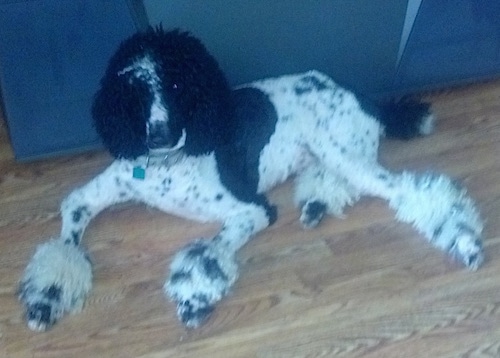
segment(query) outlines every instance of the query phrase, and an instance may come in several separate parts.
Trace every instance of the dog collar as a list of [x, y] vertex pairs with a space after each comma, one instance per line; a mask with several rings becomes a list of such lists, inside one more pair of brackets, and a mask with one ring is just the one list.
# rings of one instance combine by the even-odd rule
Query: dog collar
[[185, 146], [186, 138], [186, 130], [182, 129], [182, 134], [177, 144], [173, 147], [162, 151], [158, 153], [150, 152], [145, 156], [138, 159], [138, 164], [133, 167], [132, 175], [134, 179], [143, 180], [146, 178], [146, 169], [150, 167], [169, 167], [175, 164], [183, 157], [183, 153], [180, 149]]
[[139, 180], [145, 180], [146, 176], [146, 169], [151, 168], [170, 167], [176, 164], [184, 157], [184, 153], [179, 150], [167, 153], [161, 156], [148, 154], [148, 155], [140, 157], [137, 159], [132, 171], [132, 178]]

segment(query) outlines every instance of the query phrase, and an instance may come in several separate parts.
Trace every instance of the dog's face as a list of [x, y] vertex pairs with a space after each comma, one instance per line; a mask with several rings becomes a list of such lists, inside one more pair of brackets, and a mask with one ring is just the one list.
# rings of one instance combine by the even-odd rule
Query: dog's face
[[110, 60], [99, 90], [95, 95], [92, 111], [95, 127], [107, 149], [117, 158], [132, 159], [145, 155], [160, 154], [180, 148], [188, 155], [198, 155], [205, 154], [229, 141], [234, 123], [232, 119], [232, 94], [224, 75], [217, 63], [200, 41], [187, 33], [175, 30], [166, 32], [159, 28], [136, 34], [124, 41]]
[[101, 89], [96, 95], [93, 108], [94, 123], [106, 146], [115, 157], [129, 159], [133, 159], [142, 155], [159, 155], [182, 148], [186, 141], [186, 129], [182, 120], [182, 114], [178, 107], [180, 92], [180, 86], [175, 81], [164, 76], [160, 78], [156, 64], [146, 55], [141, 58], [135, 59], [132, 63], [113, 74], [106, 76], [103, 80]]

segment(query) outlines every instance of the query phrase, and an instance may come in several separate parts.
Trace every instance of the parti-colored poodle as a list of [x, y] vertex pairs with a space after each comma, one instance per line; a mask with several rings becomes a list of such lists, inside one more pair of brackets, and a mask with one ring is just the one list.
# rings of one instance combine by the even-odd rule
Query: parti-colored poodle
[[84, 232], [91, 219], [111, 205], [128, 201], [142, 202], [170, 214], [205, 222], [222, 222], [221, 230], [214, 238], [193, 240], [175, 255], [164, 288], [166, 294], [175, 302], [179, 319], [188, 327], [197, 327], [209, 316], [217, 302], [227, 295], [238, 276], [237, 251], [259, 232], [273, 223], [277, 216], [276, 208], [269, 204], [263, 193], [293, 176], [295, 184], [295, 203], [301, 209], [300, 221], [305, 228], [316, 227], [325, 214], [340, 216], [347, 205], [352, 205], [363, 195], [379, 197], [388, 201], [398, 220], [412, 224], [430, 243], [461, 261], [470, 269], [476, 270], [483, 261], [481, 237], [482, 222], [472, 200], [446, 176], [432, 173], [391, 172], [376, 162], [379, 140], [382, 135], [405, 139], [431, 133], [434, 119], [427, 104], [411, 101], [399, 101], [375, 105], [340, 86], [325, 74], [313, 71], [256, 81], [230, 89], [220, 67], [198, 39], [185, 32], [151, 29], [125, 40], [111, 59], [95, 96], [92, 111], [95, 126], [104, 144], [115, 159], [109, 167], [86, 184], [70, 193], [61, 204], [62, 226], [60, 235], [40, 245], [27, 267], [20, 284], [19, 297], [26, 310], [27, 325], [34, 330], [46, 330], [66, 313], [80, 310], [92, 287], [92, 265], [82, 245]]

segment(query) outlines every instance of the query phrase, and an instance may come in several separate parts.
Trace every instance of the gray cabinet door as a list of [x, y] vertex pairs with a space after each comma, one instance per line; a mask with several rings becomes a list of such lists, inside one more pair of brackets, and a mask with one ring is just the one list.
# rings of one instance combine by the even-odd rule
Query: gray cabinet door
[[151, 25], [162, 24], [164, 28], [177, 27], [188, 30], [200, 37], [217, 59], [233, 84], [239, 84], [261, 78], [315, 69], [326, 72], [338, 82], [365, 93], [381, 93], [392, 89], [401, 37], [408, 0], [387, 0], [381, 1], [363, 0], [215, 0], [143, 0]]

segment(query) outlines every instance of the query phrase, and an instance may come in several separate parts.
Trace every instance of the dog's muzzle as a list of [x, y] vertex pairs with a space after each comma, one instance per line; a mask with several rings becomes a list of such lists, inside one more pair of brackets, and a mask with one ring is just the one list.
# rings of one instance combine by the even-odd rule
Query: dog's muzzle
[[149, 126], [147, 136], [146, 143], [147, 147], [151, 150], [161, 149], [166, 150], [174, 150], [178, 149], [184, 145], [186, 135], [185, 130], [183, 130], [181, 136], [173, 135], [171, 131], [168, 127], [168, 124], [163, 122], [158, 122]]
[[148, 136], [146, 144], [151, 151], [165, 153], [175, 151], [181, 148], [185, 145], [186, 139], [186, 132], [184, 128], [180, 137], [175, 143], [170, 135], [164, 135], [165, 131], [151, 131]]

